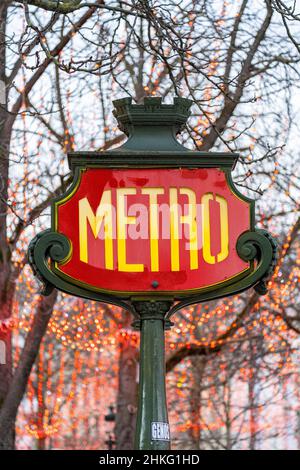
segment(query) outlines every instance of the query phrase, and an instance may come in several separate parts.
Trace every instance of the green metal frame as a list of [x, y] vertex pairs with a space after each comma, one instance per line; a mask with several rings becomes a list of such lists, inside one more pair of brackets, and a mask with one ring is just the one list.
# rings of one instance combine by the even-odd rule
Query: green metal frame
[[[136, 448], [148, 450], [168, 450], [170, 446], [170, 438], [156, 439], [151, 433], [151, 425], [161, 424], [168, 426], [165, 383], [164, 330], [170, 328], [172, 314], [189, 305], [237, 294], [253, 286], [259, 294], [265, 294], [267, 290], [266, 284], [276, 265], [277, 253], [277, 244], [269, 233], [255, 228], [255, 202], [241, 194], [233, 183], [231, 173], [238, 159], [238, 154], [228, 153], [197, 152], [186, 149], [176, 139], [176, 134], [181, 130], [190, 114], [191, 101], [175, 97], [173, 105], [163, 105], [160, 98], [145, 98], [144, 105], [133, 105], [130, 98], [114, 101], [115, 109], [114, 114], [118, 121], [119, 128], [130, 137], [121, 148], [106, 152], [78, 152], [69, 154], [69, 164], [75, 178], [66, 193], [52, 201], [52, 228], [37, 235], [30, 244], [28, 253], [29, 261], [34, 273], [43, 284], [42, 293], [47, 296], [54, 287], [68, 294], [105, 303], [113, 304], [131, 312], [135, 316], [134, 327], [141, 330], [141, 349], [140, 388], [136, 435]], [[250, 230], [240, 235], [236, 247], [238, 255], [245, 261], [249, 262], [249, 269], [228, 280], [212, 286], [194, 291], [166, 292], [109, 292], [87, 286], [65, 275], [57, 268], [57, 264], [65, 261], [70, 256], [72, 249], [71, 242], [62, 234], [57, 232], [56, 218], [57, 208], [62, 201], [75, 192], [80, 182], [81, 173], [88, 168], [191, 168], [217, 168], [225, 172], [228, 185], [235, 196], [248, 203], [250, 208]]]

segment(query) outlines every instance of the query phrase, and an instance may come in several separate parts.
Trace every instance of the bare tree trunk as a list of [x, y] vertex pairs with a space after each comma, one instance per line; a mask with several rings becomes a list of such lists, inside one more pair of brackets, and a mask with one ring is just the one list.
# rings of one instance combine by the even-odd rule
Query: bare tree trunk
[[[121, 450], [131, 450], [134, 446], [134, 438], [136, 422], [137, 400], [137, 362], [138, 350], [134, 340], [133, 339], [136, 334], [129, 329], [123, 329], [126, 333], [120, 342], [119, 369], [119, 381], [117, 401], [117, 408], [115, 428], [116, 449]], [[128, 315], [126, 324], [129, 326], [131, 319]]]
[[13, 449], [13, 444], [7, 430], [14, 428], [16, 418], [19, 406], [24, 395], [29, 377], [34, 363], [37, 357], [41, 341], [46, 331], [48, 323], [50, 319], [57, 296], [57, 292], [55, 289], [49, 297], [41, 297], [38, 306], [33, 322], [32, 327], [28, 333], [19, 363], [16, 369], [7, 394], [2, 406], [0, 416], [0, 449]]
[[196, 450], [200, 450], [201, 446], [201, 431], [200, 427], [201, 423], [201, 386], [206, 364], [206, 357], [192, 357], [191, 360], [193, 377], [190, 398], [191, 427], [189, 433], [191, 445], [188, 449]]
[[[12, 372], [13, 368], [12, 359], [12, 333], [11, 329], [7, 329], [4, 334], [0, 334], [0, 341], [4, 343], [4, 364], [0, 364], [0, 413], [3, 408], [5, 400], [11, 386], [12, 380]], [[3, 305], [0, 305], [0, 320], [5, 319], [10, 317], [10, 311], [11, 313], [10, 304], [12, 302], [7, 302]], [[14, 430], [14, 426], [8, 427], [6, 429], [6, 440], [9, 441], [9, 447], [14, 449], [15, 434]], [[1, 444], [0, 447], [1, 450]]]
[[253, 376], [249, 378], [248, 387], [249, 402], [250, 422], [250, 435], [249, 450], [255, 450], [256, 448], [256, 420], [255, 399], [255, 388], [254, 390], [255, 382]]
[[300, 450], [300, 410], [297, 410], [296, 413], [296, 436], [297, 446], [297, 450]]
[[231, 384], [229, 379], [227, 384], [225, 384], [224, 391], [224, 398], [225, 420], [225, 449], [228, 450], [232, 450], [232, 419], [231, 415], [232, 401]]
[[[7, 15], [8, 5], [12, 2], [4, 0], [0, 5], [0, 322], [9, 318], [11, 314], [11, 309], [13, 294], [12, 289], [9, 284], [11, 266], [10, 261], [10, 251], [7, 242], [7, 213], [8, 191], [9, 152], [10, 134], [6, 128], [6, 121], [8, 116], [7, 105], [6, 54], [6, 33]], [[7, 394], [12, 380], [12, 341], [11, 330], [9, 329], [0, 335], [0, 339], [5, 351], [4, 364], [0, 363], [0, 411]], [[14, 431], [10, 428], [6, 428], [6, 437], [10, 442], [10, 447], [14, 446]]]
[[44, 437], [40, 438], [39, 437], [37, 444], [37, 449], [40, 450], [46, 450], [46, 438]]
[[257, 415], [255, 390], [256, 380], [256, 369], [257, 365], [255, 360], [254, 347], [255, 347], [251, 339], [249, 343], [250, 349], [250, 365], [249, 372], [250, 374], [248, 382], [248, 391], [249, 411], [250, 417], [249, 415], [250, 437], [249, 446], [249, 450], [256, 450], [257, 432]]

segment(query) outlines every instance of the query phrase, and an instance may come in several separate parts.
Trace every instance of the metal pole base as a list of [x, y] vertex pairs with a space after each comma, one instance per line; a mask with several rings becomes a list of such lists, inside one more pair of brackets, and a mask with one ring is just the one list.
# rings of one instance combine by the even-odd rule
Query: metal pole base
[[165, 380], [166, 376], [165, 363], [165, 338], [164, 334], [165, 326], [165, 316], [173, 302], [163, 301], [139, 301], [134, 303], [135, 308], [140, 317], [141, 342], [140, 357], [140, 368], [139, 397], [135, 443], [135, 448], [142, 450], [169, 450], [171, 446], [166, 397], [166, 391]]

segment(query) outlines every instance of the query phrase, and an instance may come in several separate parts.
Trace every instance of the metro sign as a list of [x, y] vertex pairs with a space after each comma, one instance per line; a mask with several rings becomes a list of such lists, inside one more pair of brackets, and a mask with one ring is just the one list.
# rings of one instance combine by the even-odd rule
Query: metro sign
[[125, 298], [137, 294], [170, 293], [180, 295], [214, 287], [220, 284], [231, 282], [234, 278], [246, 275], [251, 268], [250, 263], [241, 259], [237, 254], [236, 245], [239, 236], [251, 228], [251, 202], [241, 197], [232, 189], [225, 172], [217, 168], [176, 168], [142, 169], [80, 168], [76, 183], [67, 196], [55, 201], [53, 209], [53, 229], [67, 237], [72, 248], [67, 259], [53, 266], [56, 274], [74, 284], [86, 286], [93, 290], [107, 292]]
[[241, 194], [232, 181], [231, 173], [239, 155], [231, 153], [191, 151], [180, 144], [175, 137], [185, 123], [190, 113], [191, 101], [176, 97], [173, 104], [162, 104], [161, 98], [146, 98], [141, 105], [134, 105], [129, 97], [114, 102], [114, 112], [119, 127], [129, 138], [120, 148], [101, 152], [74, 152], [69, 154], [69, 162], [73, 175], [73, 181], [69, 189], [52, 203], [52, 222], [51, 229], [37, 235], [29, 246], [29, 260], [35, 273], [44, 284], [44, 292], [48, 293], [55, 287], [70, 294], [103, 302], [113, 303], [129, 310], [138, 299], [182, 301], [174, 306], [173, 310], [193, 302], [201, 302], [241, 292], [253, 286], [263, 293], [266, 289], [265, 281], [272, 270], [276, 249], [270, 235], [254, 227], [254, 202]]
[[69, 154], [69, 162], [74, 180], [66, 192], [52, 202], [52, 227], [36, 235], [29, 245], [28, 259], [34, 273], [43, 285], [42, 294], [48, 295], [55, 287], [65, 293], [103, 303], [118, 305], [131, 314], [134, 320], [132, 326], [141, 331], [139, 395], [135, 441], [136, 448], [144, 450], [170, 450], [170, 441], [165, 382], [165, 330], [172, 326], [171, 318], [179, 310], [187, 306], [240, 293], [252, 287], [260, 294], [266, 293], [266, 284], [276, 262], [276, 243], [268, 232], [254, 228], [254, 202], [242, 195], [232, 182], [231, 173], [238, 159], [238, 154], [192, 151], [180, 144], [176, 139], [190, 115], [191, 101], [176, 96], [171, 104], [163, 104], [160, 97], [144, 98], [143, 104], [133, 104], [130, 97], [114, 101], [114, 114], [120, 130], [129, 138], [120, 148], [101, 152], [76, 152]]

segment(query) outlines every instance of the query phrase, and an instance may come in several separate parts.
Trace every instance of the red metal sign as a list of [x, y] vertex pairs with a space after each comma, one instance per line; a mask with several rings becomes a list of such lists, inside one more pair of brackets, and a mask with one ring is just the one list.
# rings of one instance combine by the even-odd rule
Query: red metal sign
[[59, 276], [93, 290], [125, 295], [145, 293], [175, 293], [196, 292], [230, 282], [233, 278], [246, 276], [251, 265], [239, 257], [236, 251], [236, 243], [240, 234], [250, 229], [250, 202], [239, 197], [227, 180], [226, 173], [216, 168], [200, 169], [114, 169], [89, 168], [80, 170], [80, 176], [75, 187], [65, 198], [56, 202], [54, 206], [55, 231], [62, 233], [70, 240], [72, 248], [70, 256], [63, 263], [55, 264], [54, 269]]

